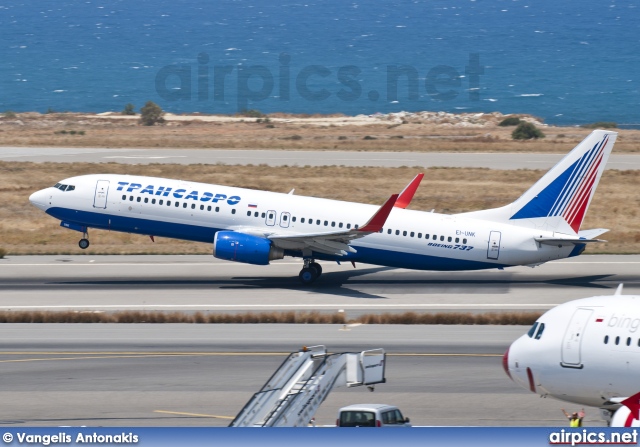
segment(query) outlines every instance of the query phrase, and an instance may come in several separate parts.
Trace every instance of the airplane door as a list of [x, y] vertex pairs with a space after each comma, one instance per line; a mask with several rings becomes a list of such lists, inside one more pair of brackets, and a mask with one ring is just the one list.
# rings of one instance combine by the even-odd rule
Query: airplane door
[[276, 219], [276, 211], [272, 210], [270, 210], [266, 212], [266, 225], [273, 226], [275, 225]]
[[565, 334], [562, 347], [562, 361], [561, 365], [565, 367], [578, 368], [582, 368], [581, 359], [581, 341], [583, 338], [585, 328], [593, 311], [590, 309], [586, 309], [580, 308], [575, 311], [570, 321]]
[[106, 209], [107, 205], [107, 200], [109, 185], [109, 181], [105, 180], [98, 180], [97, 183], [94, 198], [94, 208], [99, 208]]
[[501, 232], [497, 231], [491, 231], [490, 233], [488, 245], [487, 258], [497, 260], [499, 256], [501, 236]]
[[282, 212], [280, 216], [280, 226], [284, 228], [288, 228], [290, 223], [290, 213], [288, 212]]

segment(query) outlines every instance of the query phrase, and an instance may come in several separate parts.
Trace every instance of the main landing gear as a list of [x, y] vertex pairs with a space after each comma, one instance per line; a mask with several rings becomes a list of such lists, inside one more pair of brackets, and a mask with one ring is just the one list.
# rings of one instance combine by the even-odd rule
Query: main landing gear
[[299, 275], [300, 280], [304, 285], [308, 285], [314, 282], [322, 273], [322, 268], [319, 263], [315, 262], [312, 258], [304, 259], [304, 266], [300, 272]]
[[83, 250], [88, 248], [90, 244], [88, 237], [88, 233], [85, 231], [83, 234], [83, 238], [80, 240], [78, 244], [81, 249], [83, 249]]

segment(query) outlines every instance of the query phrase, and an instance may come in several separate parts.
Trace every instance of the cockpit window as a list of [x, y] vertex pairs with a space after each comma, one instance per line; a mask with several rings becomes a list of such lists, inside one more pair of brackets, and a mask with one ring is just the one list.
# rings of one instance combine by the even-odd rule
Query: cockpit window
[[534, 338], [533, 337], [539, 324], [538, 322], [535, 322], [528, 332], [527, 334], [530, 338]]
[[540, 322], [539, 327], [535, 335], [535, 339], [538, 340], [540, 339], [545, 328], [545, 324]]
[[54, 187], [62, 191], [71, 191], [75, 190], [75, 186], [73, 185], [67, 185], [59, 183], [57, 183]]

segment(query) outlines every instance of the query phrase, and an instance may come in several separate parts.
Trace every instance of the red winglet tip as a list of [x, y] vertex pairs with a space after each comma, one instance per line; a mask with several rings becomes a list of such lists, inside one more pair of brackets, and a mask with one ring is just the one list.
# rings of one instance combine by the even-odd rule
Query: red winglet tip
[[420, 183], [424, 176], [424, 173], [419, 173], [405, 188], [400, 194], [399, 197], [394, 206], [398, 208], [406, 208], [410, 203], [414, 195], [418, 188]]
[[399, 196], [398, 194], [394, 194], [385, 202], [368, 222], [362, 227], [357, 230], [363, 232], [370, 232], [374, 233], [380, 231], [383, 227], [393, 207]]

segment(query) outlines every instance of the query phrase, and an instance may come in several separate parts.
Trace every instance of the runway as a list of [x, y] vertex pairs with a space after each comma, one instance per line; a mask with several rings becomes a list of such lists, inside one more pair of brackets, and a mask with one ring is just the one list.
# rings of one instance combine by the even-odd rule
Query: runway
[[221, 261], [209, 256], [80, 256], [13, 256], [0, 261], [0, 310], [123, 310], [222, 311], [317, 310], [325, 312], [345, 311], [349, 318], [363, 313], [411, 311], [495, 311], [504, 310], [543, 311], [566, 301], [588, 296], [612, 294], [619, 283], [625, 283], [625, 293], [640, 294], [640, 255], [587, 255], [548, 263], [536, 268], [523, 267], [469, 272], [437, 272], [396, 269], [360, 264], [355, 269], [349, 264], [323, 263], [324, 275], [310, 287], [301, 286], [297, 276], [302, 264], [299, 260], [289, 258], [264, 267]]
[[[510, 342], [524, 333], [526, 327], [458, 326], [361, 326], [344, 332], [339, 325], [216, 325], [2, 324], [0, 330], [3, 342], [0, 354], [0, 394], [4, 403], [0, 408], [0, 426], [226, 426], [248, 400], [266, 381], [288, 354], [306, 345], [325, 344], [331, 352], [358, 351], [382, 346], [387, 352], [386, 383], [377, 385], [374, 394], [363, 387], [335, 389], [315, 416], [318, 425], [334, 424], [337, 409], [348, 404], [372, 402], [398, 405], [414, 425], [545, 426], [566, 424], [560, 409], [565, 404], [551, 399], [542, 399], [510, 381], [501, 367], [501, 357]], [[588, 411], [585, 426], [603, 425], [595, 409]]]
[[[499, 169], [548, 169], [555, 165], [565, 154], [477, 153], [443, 153], [316, 151], [212, 149], [137, 149], [33, 147], [0, 147], [0, 160], [9, 161], [74, 163], [78, 162], [134, 164], [168, 163], [175, 164], [198, 164], [257, 165], [264, 164], [270, 166], [328, 166], [332, 165], [378, 167], [465, 167]], [[622, 154], [613, 153], [607, 164], [607, 169], [630, 170], [640, 169], [640, 155]], [[571, 147], [566, 147], [567, 154]]]

